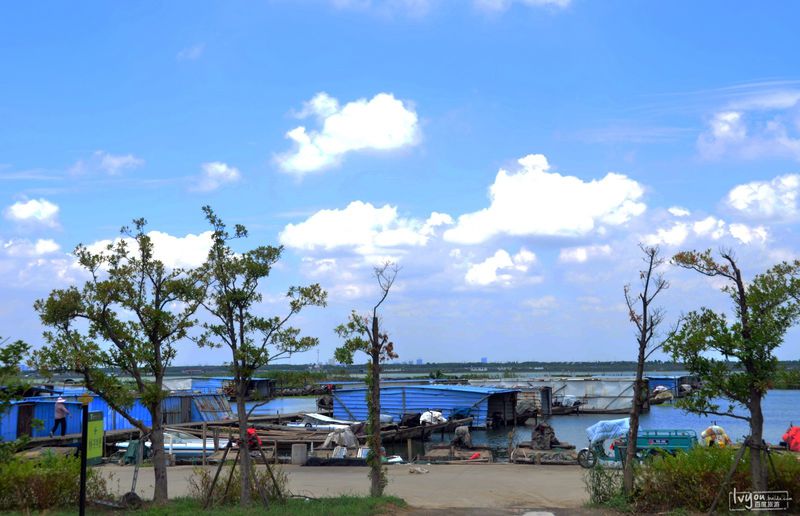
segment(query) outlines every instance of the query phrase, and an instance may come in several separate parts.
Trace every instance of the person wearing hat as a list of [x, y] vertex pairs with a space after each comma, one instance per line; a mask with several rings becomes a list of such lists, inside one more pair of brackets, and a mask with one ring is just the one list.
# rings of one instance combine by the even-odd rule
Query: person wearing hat
[[54, 435], [54, 433], [60, 425], [61, 427], [60, 435], [63, 437], [66, 432], [66, 417], [70, 414], [65, 405], [65, 399], [59, 396], [56, 401], [55, 406], [55, 419], [53, 427], [50, 432], [51, 439]]

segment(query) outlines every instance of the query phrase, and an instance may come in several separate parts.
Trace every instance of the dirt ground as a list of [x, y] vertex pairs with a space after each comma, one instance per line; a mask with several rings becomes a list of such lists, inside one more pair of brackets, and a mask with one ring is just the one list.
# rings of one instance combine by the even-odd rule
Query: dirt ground
[[[587, 499], [583, 482], [582, 469], [575, 466], [543, 466], [504, 464], [475, 464], [471, 465], [421, 465], [429, 474], [411, 474], [409, 465], [388, 466], [389, 483], [386, 492], [404, 499], [412, 508], [413, 514], [441, 514], [452, 513], [441, 509], [466, 509], [457, 513], [490, 514], [523, 514], [529, 511], [545, 508], [557, 514], [575, 513], [574, 509], [581, 508]], [[303, 467], [286, 465], [282, 468], [289, 475], [289, 489], [293, 494], [320, 497], [348, 494], [368, 495], [367, 467]], [[130, 466], [105, 465], [97, 468], [112, 480], [110, 486], [120, 495], [130, 490], [134, 468]], [[192, 466], [174, 466], [169, 469], [169, 491], [171, 498], [189, 495], [189, 479], [192, 473]], [[139, 473], [137, 493], [144, 498], [151, 498], [153, 487], [153, 468], [142, 468]]]

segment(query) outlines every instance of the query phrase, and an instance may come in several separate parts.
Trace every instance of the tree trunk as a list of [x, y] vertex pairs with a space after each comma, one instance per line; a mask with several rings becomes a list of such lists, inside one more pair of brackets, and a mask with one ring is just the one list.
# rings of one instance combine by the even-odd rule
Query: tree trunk
[[767, 490], [767, 471], [761, 447], [763, 434], [763, 417], [761, 405], [762, 398], [761, 393], [754, 389], [751, 389], [750, 400], [750, 428], [751, 444], [758, 447], [750, 449], [750, 470], [753, 489], [757, 491], [763, 491]]
[[638, 356], [636, 376], [633, 395], [634, 397], [630, 414], [630, 427], [623, 476], [623, 487], [625, 495], [629, 497], [633, 495], [635, 458], [637, 449], [636, 444], [638, 436], [638, 428], [642, 402], [643, 376], [645, 353], [645, 346], [640, 343]]
[[380, 347], [378, 321], [377, 317], [373, 317], [372, 326], [372, 340], [370, 376], [371, 376], [370, 389], [371, 404], [369, 414], [369, 423], [371, 466], [370, 475], [371, 485], [370, 494], [374, 497], [383, 496], [383, 487], [381, 453], [380, 396]]
[[247, 433], [248, 421], [245, 399], [247, 386], [246, 382], [239, 382], [237, 389], [237, 408], [239, 425], [240, 453], [240, 472], [241, 484], [240, 505], [245, 506], [249, 505], [251, 501], [251, 458], [249, 452], [249, 445]]
[[154, 504], [166, 504], [168, 500], [167, 456], [165, 450], [165, 443], [162, 419], [163, 420], [161, 404], [160, 402], [150, 407], [150, 411], [152, 416], [152, 429], [150, 438], [155, 482], [153, 500]]

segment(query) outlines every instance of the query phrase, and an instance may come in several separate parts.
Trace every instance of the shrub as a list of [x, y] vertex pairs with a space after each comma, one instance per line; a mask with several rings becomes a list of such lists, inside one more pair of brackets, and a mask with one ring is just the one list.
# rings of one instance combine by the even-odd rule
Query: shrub
[[590, 504], [595, 505], [609, 505], [618, 506], [620, 500], [624, 500], [622, 471], [618, 469], [605, 468], [598, 463], [595, 466], [588, 470], [584, 476], [584, 480], [590, 500]]
[[[634, 501], [637, 511], [646, 512], [667, 511], [677, 509], [705, 512], [709, 509], [734, 461], [737, 450], [731, 449], [697, 447], [688, 452], [654, 458], [636, 472], [636, 495]], [[775, 473], [767, 460], [769, 479], [768, 490], [788, 490], [792, 500], [792, 511], [800, 511], [800, 463], [794, 455], [786, 453], [772, 453], [772, 458], [775, 469]], [[720, 509], [727, 508], [728, 499], [727, 492], [735, 488], [739, 491], [751, 490], [748, 457], [749, 453], [745, 453], [721, 499]]]
[[[223, 467], [213, 491], [213, 500], [215, 505], [234, 505], [239, 503], [241, 491], [241, 478], [239, 466]], [[268, 471], [256, 468], [253, 477], [257, 485], [261, 487], [271, 501], [278, 499], [280, 493], [285, 493], [287, 477], [280, 467], [270, 465], [275, 479], [274, 485]], [[208, 495], [217, 469], [197, 468], [193, 469], [193, 474], [189, 481], [191, 497], [204, 502]], [[257, 487], [252, 490], [252, 496], [254, 501], [260, 500], [260, 491]], [[230, 485], [226, 493], [226, 485], [228, 485], [231, 471], [233, 467], [233, 476], [230, 480]]]
[[[13, 458], [0, 465], [0, 510], [17, 510], [26, 511], [66, 507], [74, 508], [79, 503], [80, 475], [80, 463], [79, 458], [47, 454], [37, 459], [31, 460]], [[110, 499], [105, 478], [90, 468], [87, 474], [87, 500], [105, 500]]]

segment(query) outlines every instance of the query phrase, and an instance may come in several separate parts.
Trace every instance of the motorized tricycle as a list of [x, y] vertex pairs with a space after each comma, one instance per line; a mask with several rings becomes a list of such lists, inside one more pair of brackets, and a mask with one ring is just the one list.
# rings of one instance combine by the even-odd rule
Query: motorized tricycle
[[[627, 418], [619, 420], [602, 421], [586, 429], [589, 437], [589, 447], [580, 450], [578, 454], [578, 463], [585, 468], [594, 467], [598, 462], [605, 466], [619, 467], [626, 458], [627, 448], [627, 436], [629, 429], [629, 423]], [[635, 458], [640, 461], [647, 458], [665, 454], [674, 454], [680, 450], [687, 451], [698, 444], [697, 433], [693, 430], [646, 430], [640, 429], [637, 436]], [[611, 447], [613, 454], [606, 453], [605, 444], [606, 439], [614, 439]]]

